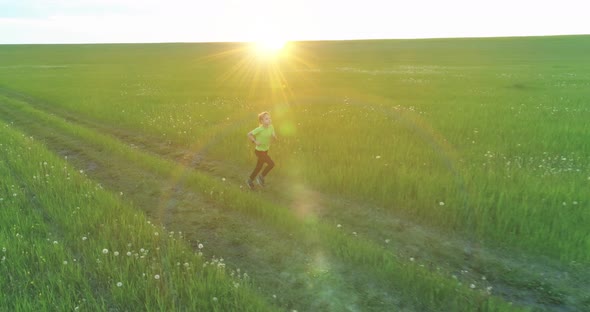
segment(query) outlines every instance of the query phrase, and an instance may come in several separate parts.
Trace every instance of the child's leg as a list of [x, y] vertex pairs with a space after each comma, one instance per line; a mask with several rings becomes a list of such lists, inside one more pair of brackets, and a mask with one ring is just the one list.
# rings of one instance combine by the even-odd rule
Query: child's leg
[[250, 180], [254, 180], [262, 168], [265, 161], [264, 157], [264, 153], [254, 150], [257, 157], [257, 162], [256, 166], [250, 176]]
[[264, 161], [268, 164], [264, 170], [261, 175], [264, 177], [273, 169], [274, 165], [275, 165], [273, 160], [269, 157], [267, 153], [265, 153]]

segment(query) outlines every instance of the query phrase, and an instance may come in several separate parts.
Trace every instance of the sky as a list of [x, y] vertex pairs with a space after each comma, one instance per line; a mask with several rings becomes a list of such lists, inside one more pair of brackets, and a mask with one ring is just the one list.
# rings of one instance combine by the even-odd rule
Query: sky
[[590, 34], [590, 23], [587, 17], [590, 7], [590, 0], [489, 0], [485, 1], [473, 0], [358, 0], [354, 1], [344, 0], [171, 0], [162, 1], [150, 0], [0, 0], [0, 44], [39, 43], [208, 42], [258, 41], [265, 40], [333, 40], [476, 37], [535, 36], [577, 34]]

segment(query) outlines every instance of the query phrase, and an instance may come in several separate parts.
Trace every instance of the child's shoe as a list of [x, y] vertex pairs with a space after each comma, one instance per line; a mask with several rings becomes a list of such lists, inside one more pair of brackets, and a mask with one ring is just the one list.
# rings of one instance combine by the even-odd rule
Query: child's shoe
[[263, 187], [265, 186], [265, 184], [264, 177], [262, 175], [258, 175], [260, 176], [257, 176], [256, 180], [259, 185]]
[[250, 179], [248, 178], [246, 182], [248, 186], [250, 189], [254, 189], [255, 187], [254, 182]]

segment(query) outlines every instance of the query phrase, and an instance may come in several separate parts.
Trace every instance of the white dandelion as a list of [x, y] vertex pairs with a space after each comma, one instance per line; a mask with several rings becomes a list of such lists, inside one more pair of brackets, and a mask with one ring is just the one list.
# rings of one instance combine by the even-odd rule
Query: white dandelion
[[102, 250], [103, 255], [104, 254], [108, 254], [109, 250], [108, 252], [108, 248], [107, 250], [106, 248]]
[[118, 286], [116, 287], [122, 287], [123, 285], [123, 283], [122, 282], [118, 282], [116, 285]]

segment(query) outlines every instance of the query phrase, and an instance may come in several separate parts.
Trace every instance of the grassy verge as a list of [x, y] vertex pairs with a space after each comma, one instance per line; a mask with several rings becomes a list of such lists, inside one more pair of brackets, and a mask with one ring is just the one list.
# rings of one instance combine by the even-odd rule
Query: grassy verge
[[164, 228], [153, 224], [141, 213], [122, 203], [114, 194], [104, 191], [101, 187], [67, 166], [65, 162], [49, 152], [36, 141], [2, 124], [0, 128], [0, 174], [3, 178], [0, 182], [0, 240], [1, 244], [0, 281], [0, 305], [5, 309], [15, 311], [54, 310], [149, 310], [261, 311], [275, 309], [250, 290], [247, 276], [231, 274], [225, 270], [225, 264], [219, 260], [207, 261], [185, 244], [181, 233], [167, 232]]

